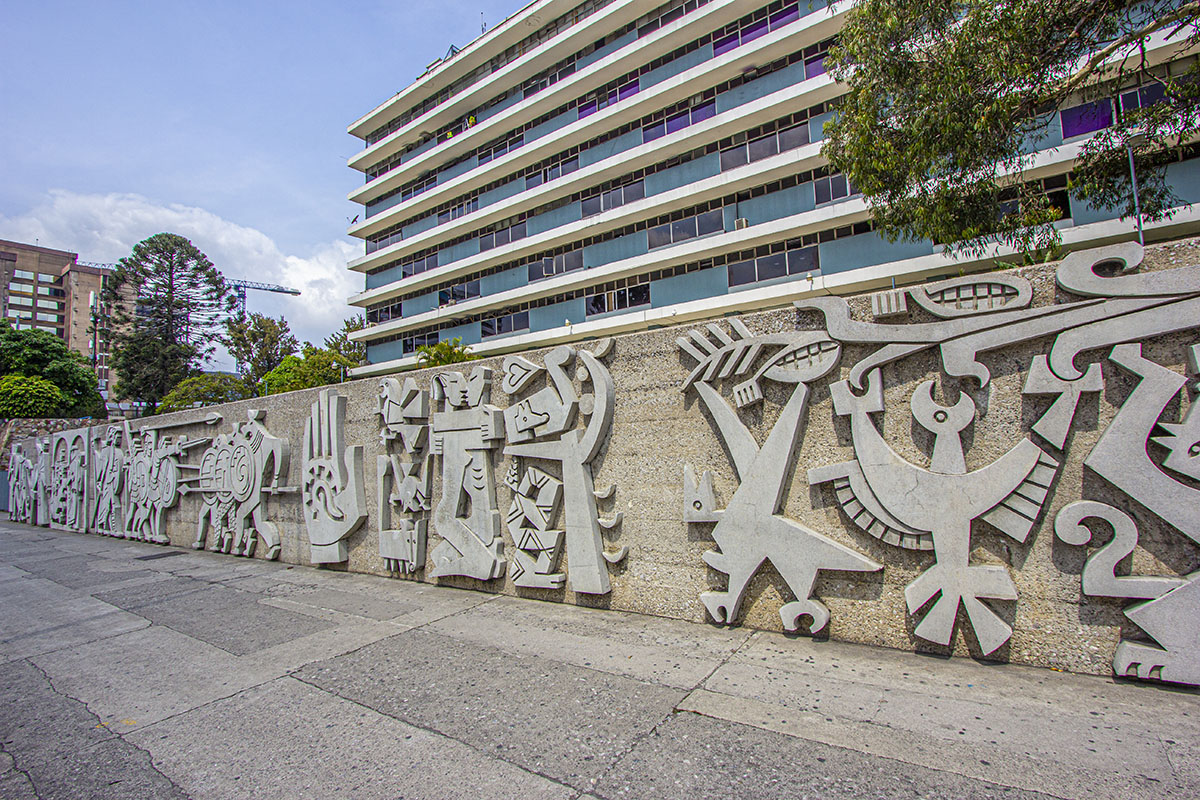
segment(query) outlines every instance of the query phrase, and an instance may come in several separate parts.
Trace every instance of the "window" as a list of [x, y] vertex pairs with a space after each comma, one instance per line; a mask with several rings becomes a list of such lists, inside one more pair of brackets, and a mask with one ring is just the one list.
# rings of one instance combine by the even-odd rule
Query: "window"
[[1165, 88], [1162, 83], [1154, 82], [1120, 94], [1121, 109], [1125, 114], [1138, 109], [1146, 108], [1159, 102], [1166, 98]]
[[389, 234], [381, 235], [376, 238], [367, 240], [365, 248], [367, 255], [402, 240], [403, 238], [401, 230], [397, 230]]
[[31, 306], [33, 302], [32, 298], [14, 295], [9, 296], [9, 305], [18, 305]]
[[37, 307], [44, 309], [59, 310], [61, 305], [59, 302], [51, 300], [47, 300], [39, 298], [37, 302]]
[[557, 163], [526, 175], [526, 189], [532, 188], [577, 170], [579, 166], [578, 156], [573, 156]]
[[448, 305], [452, 305], [470, 299], [479, 297], [481, 293], [480, 280], [473, 280], [455, 285], [439, 291], [439, 307]]
[[768, 16], [755, 16], [740, 20], [725, 27], [721, 32], [714, 34], [713, 43], [714, 56], [719, 56], [760, 37], [771, 31], [800, 18], [798, 3], [792, 3]]
[[481, 333], [483, 337], [497, 336], [529, 329], [529, 311], [521, 311], [515, 313], [498, 316], [481, 320]]
[[59, 319], [58, 315], [54, 314], [40, 313], [40, 312], [36, 314], [36, 318], [38, 321], [58, 323]]
[[407, 336], [401, 340], [402, 344], [402, 353], [407, 354], [416, 352], [419, 347], [424, 346], [432, 346], [438, 344], [438, 334], [435, 332]]
[[464, 215], [478, 210], [478, 196], [459, 204], [439, 213], [438, 218], [438, 224], [443, 224]]
[[816, 179], [814, 183], [816, 202], [818, 206], [848, 197], [856, 192], [843, 173], [837, 174]]
[[53, 283], [57, 281], [57, 276], [49, 274], [38, 273], [38, 281], [42, 283]]
[[576, 249], [571, 251], [553, 256], [549, 256], [530, 262], [528, 266], [528, 280], [532, 282], [547, 277], [580, 269], [584, 266], [582, 249]]
[[582, 119], [602, 109], [615, 104], [632, 96], [640, 91], [639, 77], [634, 79], [610, 90], [600, 90], [578, 104], [577, 108], [578, 118]]
[[34, 276], [34, 273], [24, 270], [18, 270], [20, 269], [14, 271], [13, 276], [20, 279], [33, 280]]
[[720, 163], [722, 172], [728, 170], [790, 150], [798, 148], [809, 143], [809, 130], [806, 122], [781, 130], [757, 136], [749, 141], [733, 145], [720, 151]]
[[715, 115], [715, 98], [669, 116], [664, 120], [643, 127], [643, 143], [648, 142], [710, 118]]
[[438, 265], [438, 252], [434, 251], [425, 256], [413, 259], [409, 261], [401, 263], [401, 272], [402, 278], [409, 277], [437, 267]]
[[1062, 135], [1064, 140], [1094, 132], [1109, 127], [1112, 123], [1112, 104], [1108, 98], [1065, 109], [1060, 112], [1060, 118], [1062, 129]]
[[587, 217], [645, 198], [644, 180], [637, 180], [631, 183], [604, 191], [594, 196], [582, 200], [581, 205], [582, 216]]
[[649, 304], [650, 300], [650, 286], [648, 282], [636, 285], [629, 286], [587, 295], [585, 299], [585, 312], [587, 316], [606, 313]]
[[789, 242], [786, 246], [776, 245], [769, 247], [776, 252], [766, 252], [751, 258], [728, 264], [728, 285], [732, 287], [770, 280], [787, 276], [807, 273], [819, 269], [818, 250], [816, 246], [800, 247], [798, 242]]
[[522, 146], [524, 142], [522, 133], [518, 135], [494, 144], [489, 147], [480, 150], [478, 154], [478, 164], [482, 165], [502, 156]]
[[648, 247], [651, 249], [681, 242], [693, 238], [724, 231], [723, 208], [717, 208], [697, 215], [674, 221], [648, 229]]
[[480, 235], [479, 240], [480, 252], [503, 246], [526, 237], [526, 223], [523, 219], [521, 222]]

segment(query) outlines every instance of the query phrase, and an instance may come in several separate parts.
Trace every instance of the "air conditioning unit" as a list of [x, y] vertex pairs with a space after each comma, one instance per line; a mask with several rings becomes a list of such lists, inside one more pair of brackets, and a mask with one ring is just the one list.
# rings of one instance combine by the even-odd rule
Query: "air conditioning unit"
[[740, 230], [748, 228], [750, 223], [748, 219], [743, 217], [739, 217], [735, 219], [734, 224], [735, 230]]

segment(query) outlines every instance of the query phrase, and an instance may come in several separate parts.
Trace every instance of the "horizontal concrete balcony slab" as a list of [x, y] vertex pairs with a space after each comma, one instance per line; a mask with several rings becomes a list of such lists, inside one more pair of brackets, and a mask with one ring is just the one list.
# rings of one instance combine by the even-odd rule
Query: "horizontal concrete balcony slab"
[[[979, 272], [993, 269], [997, 260], [1015, 255], [1011, 248], [995, 247], [982, 256], [956, 259], [942, 252], [829, 275], [816, 274], [811, 281], [802, 278], [675, 305], [643, 309], [551, 329], [495, 338], [471, 346], [472, 352], [482, 356], [489, 356], [720, 317], [727, 314], [781, 307], [806, 297], [825, 295], [844, 295], [911, 284], [945, 276], [948, 272]], [[1062, 244], [1064, 251], [1100, 246], [1137, 238], [1133, 220], [1110, 220], [1065, 229]], [[1200, 209], [1185, 205], [1170, 219], [1148, 224], [1145, 228], [1148, 239], [1159, 241], [1200, 232]], [[416, 355], [353, 368], [349, 373], [356, 378], [387, 374], [417, 367]]]
[[[349, 262], [348, 269], [364, 272], [467, 232], [545, 204], [553, 198], [571, 194], [633, 171], [665, 160], [675, 154], [688, 151], [777, 118], [784, 107], [804, 108], [834, 99], [841, 91], [840, 85], [823, 75], [785, 88], [670, 135], [622, 152], [530, 191], [521, 193]], [[658, 194], [645, 199], [649, 208], [662, 201], [664, 194]]]
[[[488, 163], [486, 169], [466, 173], [483, 172], [493, 181], [495, 176], [511, 174], [571, 147], [582, 144], [601, 132], [620, 127], [741, 74], [751, 68], [771, 62], [804, 46], [830, 37], [840, 29], [843, 17], [823, 9], [766, 35], [718, 59], [711, 59], [585, 118], [571, 123]], [[538, 98], [554, 95], [543, 108], [533, 109], [523, 102], [471, 128], [468, 132], [430, 150], [349, 195], [351, 201], [362, 202], [403, 185], [509, 131], [515, 130], [566, 99], [587, 93], [585, 89], [572, 90], [573, 81], [585, 79], [594, 72], [590, 69], [555, 85], [553, 91], [539, 93], [529, 103], [544, 102]], [[438, 192], [442, 202], [453, 197], [442, 187], [435, 187], [429, 192]], [[629, 67], [609, 66], [609, 75], [620, 74]], [[360, 235], [364, 222], [349, 229], [351, 235]], [[598, 63], [625, 58], [619, 51]], [[648, 60], [653, 60], [652, 51], [647, 51]], [[672, 49], [664, 44], [664, 53]]]

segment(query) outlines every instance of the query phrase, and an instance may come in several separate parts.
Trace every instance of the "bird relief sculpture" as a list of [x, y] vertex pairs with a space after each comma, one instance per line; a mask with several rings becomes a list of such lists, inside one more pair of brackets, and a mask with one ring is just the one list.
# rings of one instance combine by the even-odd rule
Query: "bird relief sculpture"
[[312, 406], [303, 441], [303, 510], [310, 546], [310, 561], [315, 564], [345, 562], [348, 558], [347, 538], [367, 519], [364, 470], [364, 449], [362, 445], [346, 446], [344, 429], [347, 399], [335, 389], [323, 389]]
[[[779, 608], [784, 629], [796, 631], [806, 616], [813, 634], [826, 627], [830, 617], [827, 607], [811, 595], [819, 570], [878, 571], [883, 565], [782, 513], [781, 503], [791, 476], [797, 443], [802, 439], [811, 382], [821, 379], [838, 365], [841, 347], [821, 332], [800, 332], [754, 336], [738, 319], [732, 319], [730, 334], [715, 323], [677, 340], [678, 347], [698, 363], [683, 384], [682, 391], [693, 389], [706, 407], [732, 460], [739, 482], [726, 508], [717, 510], [711, 472], [704, 471], [698, 483], [690, 466], [685, 472], [684, 520], [694, 523], [716, 523], [711, 535], [719, 548], [703, 554], [706, 564], [728, 576], [727, 590], [704, 592], [700, 598], [715, 621], [733, 625], [751, 577], [769, 559], [796, 597]], [[762, 382], [768, 380], [792, 389], [776, 423], [761, 446], [714, 385], [746, 376], [761, 359], [764, 363], [730, 390], [738, 409], [763, 402]]]
[[[380, 381], [378, 412], [381, 424], [380, 437], [385, 448], [398, 441], [402, 452], [377, 455], [377, 497], [379, 520], [379, 552], [390, 572], [412, 574], [425, 568], [432, 471], [429, 430], [430, 405], [428, 392], [419, 388], [410, 376], [401, 384], [397, 378], [385, 378]], [[400, 510], [394, 515], [394, 507]]]
[[[620, 511], [608, 518], [600, 517], [596, 500], [612, 498], [614, 487], [596, 491], [592, 467], [613, 425], [615, 382], [601, 360], [612, 350], [612, 338], [601, 339], [594, 351], [562, 346], [550, 350], [540, 366], [518, 355], [505, 358], [502, 389], [515, 400], [502, 414], [508, 443], [503, 452], [514, 458], [506, 480], [514, 494], [506, 521], [515, 546], [511, 573], [516, 586], [552, 589], [566, 585], [575, 592], [602, 595], [611, 591], [608, 564], [622, 561], [629, 549], [605, 550], [603, 531], [617, 528], [622, 518]], [[561, 474], [561, 480], [538, 466], [523, 466], [530, 461], [549, 461]], [[527, 391], [544, 373], [546, 385], [534, 392]], [[552, 527], [562, 502], [563, 528]], [[567, 573], [561, 573], [559, 563], [565, 545]], [[575, 423], [579, 414], [587, 419], [581, 430]], [[574, 382], [568, 369], [576, 362]]]

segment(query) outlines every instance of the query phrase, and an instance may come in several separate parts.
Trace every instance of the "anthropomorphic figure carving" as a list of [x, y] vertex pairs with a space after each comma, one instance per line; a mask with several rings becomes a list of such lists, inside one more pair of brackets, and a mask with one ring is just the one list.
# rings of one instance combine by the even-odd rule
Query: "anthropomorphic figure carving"
[[101, 445], [93, 448], [93, 473], [95, 496], [92, 518], [92, 526], [97, 532], [112, 536], [122, 536], [121, 494], [123, 489], [124, 455], [121, 448], [121, 430], [119, 426], [112, 425], [107, 428]]
[[[380, 381], [379, 412], [381, 424], [381, 439], [385, 447], [398, 440], [403, 454], [385, 454], [377, 457], [379, 532], [379, 551], [390, 571], [411, 574], [425, 568], [427, 537], [427, 516], [430, 509], [431, 458], [429, 450], [429, 393], [419, 388], [413, 378], [407, 378], [402, 385], [397, 378], [385, 378]], [[404, 516], [393, 520], [393, 506]]]
[[304, 437], [303, 464], [303, 504], [306, 527], [310, 541], [310, 558], [313, 564], [345, 562], [349, 556], [345, 539], [367, 519], [363, 457], [365, 449], [360, 445], [347, 447], [343, 441], [347, 399], [334, 389], [324, 389], [313, 404]]
[[135, 433], [125, 421], [124, 438], [127, 443], [125, 480], [128, 488], [127, 502], [124, 509], [125, 537], [167, 545], [170, 541], [165, 529], [165, 512], [178, 503], [185, 466], [181, 460], [190, 449], [208, 443], [208, 438], [189, 439], [186, 435], [173, 436], [162, 433], [165, 429], [193, 423], [180, 423], [170, 426], [144, 426]]

